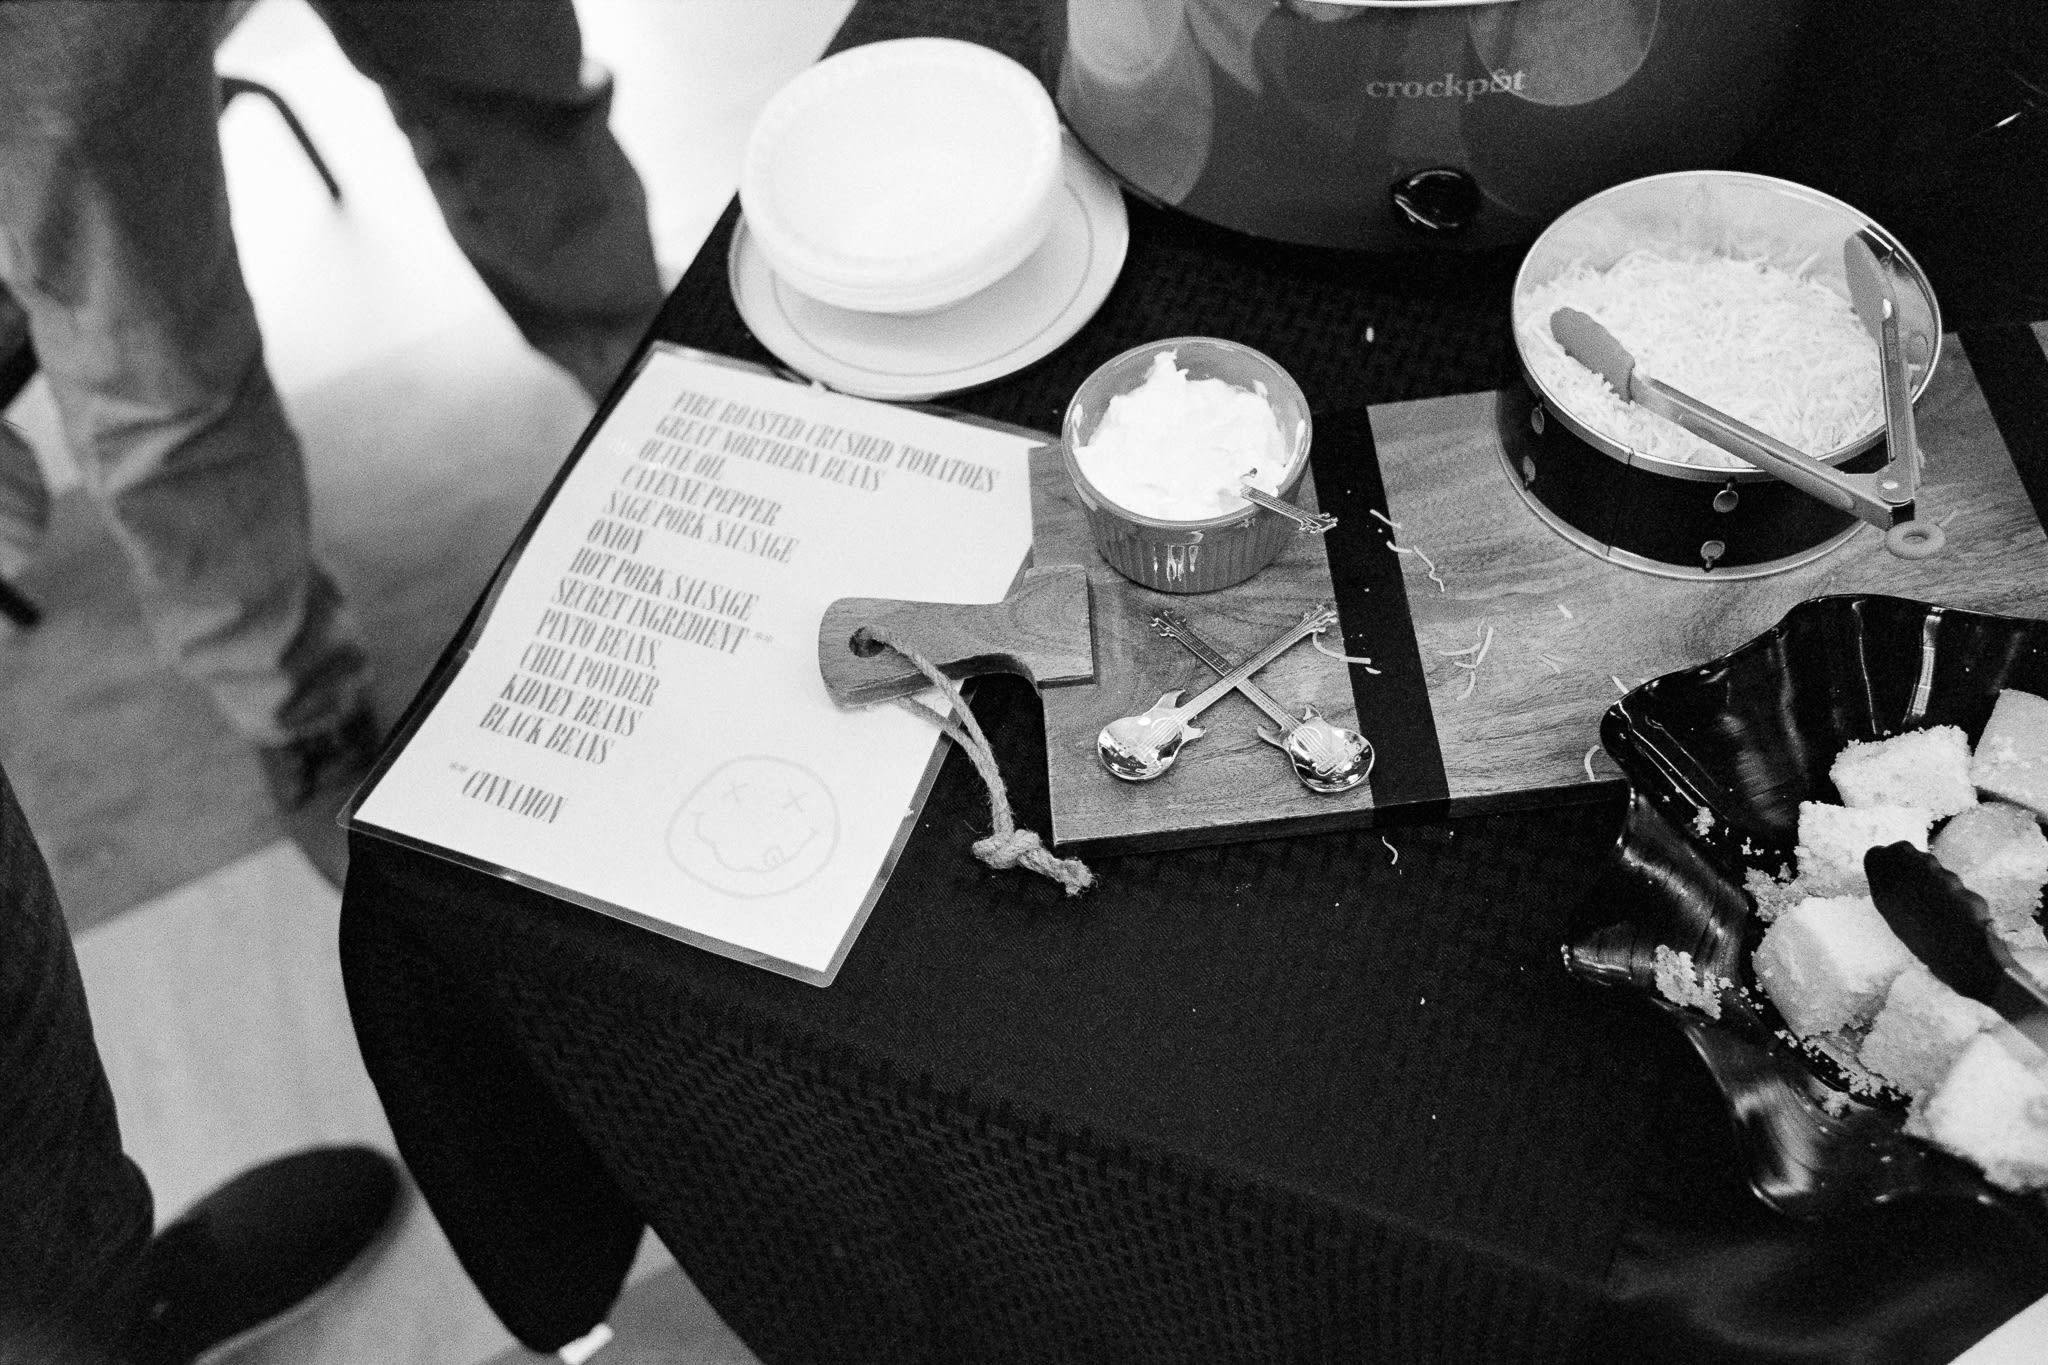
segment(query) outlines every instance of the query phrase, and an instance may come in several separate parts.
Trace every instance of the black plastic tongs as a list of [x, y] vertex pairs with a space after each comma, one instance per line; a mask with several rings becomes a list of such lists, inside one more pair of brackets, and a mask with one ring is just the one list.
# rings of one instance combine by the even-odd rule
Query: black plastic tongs
[[1871, 473], [1848, 473], [1792, 447], [1691, 396], [1641, 372], [1633, 356], [1596, 320], [1577, 309], [1559, 308], [1551, 314], [1551, 332], [1569, 356], [1605, 378], [1621, 398], [1640, 405], [1822, 501], [1884, 530], [1887, 550], [1904, 559], [1924, 559], [1938, 552], [1946, 542], [1940, 527], [1914, 517], [1922, 463], [1912, 409], [1912, 392], [1901, 339], [1887, 246], [1861, 231], [1845, 239], [1843, 253], [1852, 306], [1878, 346], [1888, 453], [1887, 464]]
[[2001, 937], [1992, 930], [1987, 904], [1926, 851], [1903, 842], [1869, 849], [1863, 858], [1873, 903], [1896, 936], [1939, 980], [1966, 997], [1988, 1005], [2036, 1048], [2048, 1054], [2048, 993], [2018, 961]]

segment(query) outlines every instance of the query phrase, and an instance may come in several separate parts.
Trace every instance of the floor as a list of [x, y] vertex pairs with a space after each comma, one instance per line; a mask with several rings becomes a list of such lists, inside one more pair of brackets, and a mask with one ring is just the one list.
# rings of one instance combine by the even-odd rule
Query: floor
[[[164, 1218], [250, 1162], [313, 1142], [391, 1140], [352, 1040], [333, 948], [340, 899], [273, 825], [253, 761], [190, 688], [155, 664], [124, 578], [65, 461], [47, 393], [38, 381], [8, 410], [65, 492], [48, 543], [22, 582], [48, 613], [42, 626], [0, 641], [0, 751], [64, 895], [128, 1146], [149, 1176]], [[221, 53], [221, 69], [268, 82], [287, 96], [344, 186], [345, 203], [333, 206], [271, 109], [243, 99], [221, 121], [238, 237], [274, 373], [307, 449], [321, 547], [375, 639], [382, 704], [394, 713], [414, 689], [591, 411], [587, 398], [523, 345], [454, 248], [374, 88], [349, 67], [303, 0], [257, 0]], [[689, 260], [730, 196], [746, 131], [762, 100], [823, 48], [849, 0], [577, 0], [589, 52], [617, 77], [613, 125], [647, 185], [657, 254], [672, 273]], [[238, 1355], [243, 1363], [442, 1365], [526, 1360], [469, 1286], [430, 1214], [415, 1200], [399, 1237], [367, 1274], [288, 1332]], [[755, 1360], [651, 1239], [594, 1362], [747, 1365]]]

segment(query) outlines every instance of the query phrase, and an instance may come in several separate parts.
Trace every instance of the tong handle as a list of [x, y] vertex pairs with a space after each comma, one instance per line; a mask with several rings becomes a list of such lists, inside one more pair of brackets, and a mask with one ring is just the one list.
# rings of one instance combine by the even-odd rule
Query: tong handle
[[1945, 535], [1934, 524], [1915, 520], [1914, 491], [1893, 474], [1894, 465], [1867, 474], [1846, 473], [1775, 438], [1686, 393], [1645, 374], [1628, 351], [1596, 319], [1576, 309], [1560, 308], [1551, 315], [1551, 332], [1568, 355], [1606, 379], [1618, 395], [1653, 412], [1827, 504], [1885, 531], [1887, 549], [1900, 558], [1923, 559], [1937, 552], [1945, 542]]

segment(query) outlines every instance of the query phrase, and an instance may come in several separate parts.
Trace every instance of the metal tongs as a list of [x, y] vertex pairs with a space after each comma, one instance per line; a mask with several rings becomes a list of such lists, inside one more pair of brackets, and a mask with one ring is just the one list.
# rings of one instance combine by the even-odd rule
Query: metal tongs
[[1640, 371], [1633, 356], [1596, 320], [1577, 309], [1561, 308], [1551, 314], [1551, 332], [1569, 356], [1605, 378], [1621, 398], [1644, 407], [1818, 499], [1885, 531], [1885, 547], [1898, 558], [1925, 559], [1939, 552], [1946, 540], [1941, 527], [1914, 517], [1922, 465], [1890, 271], [1878, 254], [1890, 258], [1891, 248], [1861, 230], [1844, 240], [1844, 262], [1853, 308], [1878, 346], [1888, 453], [1886, 466], [1867, 473], [1848, 473], [1792, 447]]

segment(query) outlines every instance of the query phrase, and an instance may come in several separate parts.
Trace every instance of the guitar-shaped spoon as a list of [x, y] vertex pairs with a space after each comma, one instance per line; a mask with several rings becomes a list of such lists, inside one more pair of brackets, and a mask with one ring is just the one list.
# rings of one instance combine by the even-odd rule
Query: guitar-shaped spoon
[[1107, 771], [1121, 779], [1134, 782], [1157, 779], [1170, 769], [1183, 745], [1205, 732], [1188, 723], [1251, 676], [1305, 638], [1336, 622], [1335, 606], [1325, 603], [1304, 613], [1298, 623], [1183, 704], [1175, 704], [1182, 693], [1177, 689], [1166, 692], [1147, 712], [1110, 721], [1097, 736], [1098, 757]]
[[[1310, 790], [1327, 795], [1351, 789], [1366, 779], [1372, 768], [1375, 754], [1368, 740], [1356, 730], [1338, 726], [1324, 718], [1312, 703], [1305, 706], [1298, 720], [1261, 686], [1247, 678], [1236, 689], [1274, 721], [1274, 726], [1255, 731], [1261, 739], [1285, 752], [1302, 784]], [[1158, 633], [1176, 641], [1218, 674], [1229, 674], [1230, 661], [1211, 646], [1177, 610], [1166, 608], [1154, 614], [1151, 624]]]

